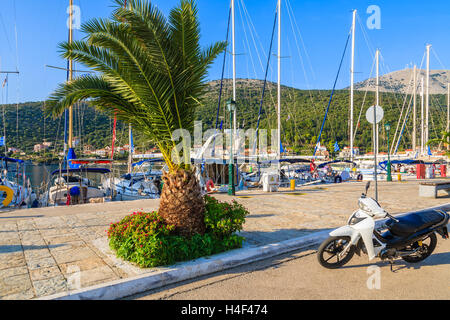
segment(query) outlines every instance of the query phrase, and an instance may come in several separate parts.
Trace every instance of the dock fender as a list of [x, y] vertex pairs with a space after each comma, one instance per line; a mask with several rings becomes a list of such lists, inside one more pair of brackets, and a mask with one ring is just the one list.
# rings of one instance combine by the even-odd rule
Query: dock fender
[[215, 187], [213, 182], [212, 179], [211, 179], [207, 181], [206, 186], [207, 192], [211, 192]]
[[10, 188], [6, 186], [2, 185], [4, 186], [0, 186], [0, 191], [2, 191], [6, 193], [6, 197], [5, 198], [1, 204], [2, 206], [0, 207], [5, 207], [10, 206], [8, 205], [12, 202], [14, 195], [14, 191]]

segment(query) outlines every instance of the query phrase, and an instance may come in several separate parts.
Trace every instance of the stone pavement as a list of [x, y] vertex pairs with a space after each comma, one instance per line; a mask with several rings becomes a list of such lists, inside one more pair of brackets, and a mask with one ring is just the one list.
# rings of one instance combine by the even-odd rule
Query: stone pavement
[[[0, 299], [32, 299], [92, 286], [159, 271], [165, 268], [142, 269], [115, 257], [108, 246], [106, 230], [110, 224], [137, 210], [149, 211], [157, 209], [159, 200], [140, 200], [131, 202], [117, 202], [69, 207], [59, 207], [32, 209], [0, 213]], [[364, 188], [364, 183], [350, 182], [337, 185], [332, 184], [299, 188], [294, 192], [287, 190], [270, 194], [257, 190], [241, 191], [235, 199], [249, 209], [250, 213], [244, 226], [242, 234], [247, 240], [246, 246], [260, 246], [299, 237], [345, 224], [351, 212], [357, 208], [357, 200]], [[393, 214], [435, 206], [448, 203], [449, 197], [435, 199], [418, 197], [418, 181], [379, 183], [379, 201], [386, 210]], [[217, 193], [216, 197], [221, 200], [231, 200], [229, 196]]]

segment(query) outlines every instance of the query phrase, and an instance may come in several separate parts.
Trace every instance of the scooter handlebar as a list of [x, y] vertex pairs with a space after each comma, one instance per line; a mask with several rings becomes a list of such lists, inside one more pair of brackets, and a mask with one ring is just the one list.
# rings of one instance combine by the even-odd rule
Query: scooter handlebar
[[400, 221], [397, 219], [393, 216], [387, 212], [386, 211], [386, 216], [392, 219], [393, 220], [398, 223]]

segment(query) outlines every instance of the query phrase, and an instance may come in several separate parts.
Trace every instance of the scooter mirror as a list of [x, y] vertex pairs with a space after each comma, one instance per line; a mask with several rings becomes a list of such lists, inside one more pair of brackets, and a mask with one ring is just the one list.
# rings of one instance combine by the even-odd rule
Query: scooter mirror
[[365, 194], [367, 194], [368, 190], [370, 187], [370, 181], [368, 181], [365, 187]]

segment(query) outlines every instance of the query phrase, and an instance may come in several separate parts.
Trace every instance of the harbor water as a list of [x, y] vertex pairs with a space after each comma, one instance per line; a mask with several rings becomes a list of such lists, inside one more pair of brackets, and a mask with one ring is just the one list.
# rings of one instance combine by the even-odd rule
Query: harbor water
[[[27, 164], [25, 172], [26, 172], [26, 178], [29, 179], [33, 189], [35, 192], [40, 191], [42, 192], [44, 186], [50, 178], [52, 172], [59, 169], [59, 164]], [[126, 173], [127, 169], [127, 164], [114, 164], [113, 168], [113, 172], [114, 176], [119, 176]]]

